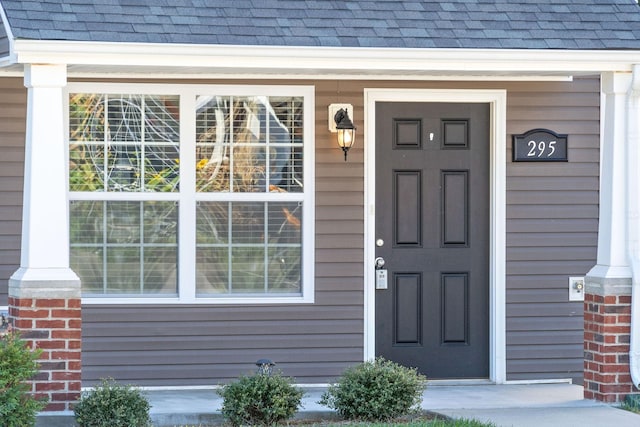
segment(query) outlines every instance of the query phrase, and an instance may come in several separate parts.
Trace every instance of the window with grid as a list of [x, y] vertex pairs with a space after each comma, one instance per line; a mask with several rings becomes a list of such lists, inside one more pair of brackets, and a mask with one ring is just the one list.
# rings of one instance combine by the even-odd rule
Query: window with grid
[[84, 297], [165, 297], [179, 300], [253, 298], [270, 300], [276, 298], [310, 301], [312, 279], [312, 198], [308, 184], [312, 167], [305, 157], [311, 155], [309, 116], [304, 107], [312, 95], [310, 88], [286, 88], [281, 95], [276, 86], [260, 91], [261, 87], [247, 88], [235, 94], [230, 87], [177, 86], [167, 95], [123, 91], [75, 91], [72, 84], [69, 94], [69, 180], [71, 265], [81, 279]]

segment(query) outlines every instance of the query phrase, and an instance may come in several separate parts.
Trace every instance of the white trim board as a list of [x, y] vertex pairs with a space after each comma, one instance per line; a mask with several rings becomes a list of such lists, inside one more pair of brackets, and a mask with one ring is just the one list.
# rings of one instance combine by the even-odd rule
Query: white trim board
[[530, 75], [592, 73], [607, 71], [619, 71], [630, 72], [634, 63], [640, 62], [640, 50], [621, 50], [487, 49], [440, 49], [271, 46], [135, 43], [41, 40], [13, 40], [12, 61], [17, 64], [44, 63], [105, 67], [114, 66], [116, 72], [138, 67], [146, 68], [148, 76], [150, 67], [164, 67], [191, 72], [196, 69], [209, 69], [211, 73], [237, 75], [249, 73], [312, 74], [360, 74], [372, 76], [382, 74], [403, 76], [412, 74], [467, 75], [490, 75], [499, 74]]
[[375, 255], [375, 126], [376, 102], [413, 102], [488, 103], [491, 109], [490, 128], [490, 311], [490, 354], [489, 379], [493, 382], [499, 384], [506, 382], [506, 312], [505, 297], [506, 277], [506, 94], [506, 90], [387, 89], [365, 89], [364, 94], [365, 116], [365, 194], [364, 289], [364, 360], [375, 358], [375, 281], [373, 268]]

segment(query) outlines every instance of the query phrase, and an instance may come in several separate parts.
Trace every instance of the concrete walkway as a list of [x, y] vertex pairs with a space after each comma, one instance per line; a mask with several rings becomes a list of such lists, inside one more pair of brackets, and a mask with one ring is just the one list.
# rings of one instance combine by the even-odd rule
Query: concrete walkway
[[492, 422], [500, 427], [536, 427], [547, 426], [552, 427], [591, 426], [640, 427], [640, 415], [625, 411], [613, 406], [590, 400], [583, 399], [583, 386], [567, 384], [537, 384], [535, 385], [493, 385], [471, 386], [434, 386], [427, 389], [424, 394], [423, 408], [455, 418], [472, 418], [487, 422]]
[[[631, 413], [612, 406], [581, 398], [583, 391], [581, 386], [566, 384], [538, 384], [530, 385], [430, 385], [424, 393], [422, 408], [430, 411], [457, 418], [473, 418], [494, 423], [498, 426], [515, 427], [540, 426], [575, 426], [586, 427], [591, 426], [640, 427], [640, 415]], [[219, 408], [222, 402], [214, 390], [199, 390], [197, 391], [156, 391], [148, 394], [153, 404], [152, 414], [157, 426], [195, 425], [220, 422]], [[303, 403], [304, 407], [298, 416], [306, 418], [331, 419], [334, 415], [327, 408], [317, 403], [324, 389], [315, 388], [305, 389], [306, 393]]]
[[[593, 427], [640, 427], [640, 415], [625, 411], [610, 405], [582, 399], [582, 386], [565, 384], [505, 385], [440, 385], [430, 384], [423, 396], [422, 409], [457, 418], [471, 418], [494, 423], [500, 427], [563, 427], [568, 426]], [[146, 391], [152, 407], [151, 413], [155, 427], [195, 426], [219, 424], [223, 421], [220, 414], [221, 400], [214, 389], [193, 390]], [[302, 410], [297, 414], [297, 418], [335, 419], [335, 414], [327, 408], [317, 403], [324, 389], [320, 388], [305, 388]], [[39, 417], [37, 426], [73, 426], [73, 421], [68, 417]]]

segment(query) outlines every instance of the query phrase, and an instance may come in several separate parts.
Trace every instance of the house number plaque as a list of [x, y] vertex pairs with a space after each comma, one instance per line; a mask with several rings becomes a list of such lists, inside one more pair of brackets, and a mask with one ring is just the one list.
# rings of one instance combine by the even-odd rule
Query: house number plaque
[[534, 129], [520, 135], [513, 135], [513, 162], [568, 162], [567, 138], [569, 137], [565, 134], [558, 134], [550, 130], [544, 129]]

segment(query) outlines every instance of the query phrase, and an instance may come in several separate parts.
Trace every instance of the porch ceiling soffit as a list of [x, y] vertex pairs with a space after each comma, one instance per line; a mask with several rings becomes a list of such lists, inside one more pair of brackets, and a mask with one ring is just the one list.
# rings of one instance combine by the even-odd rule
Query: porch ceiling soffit
[[640, 63], [640, 50], [549, 50], [358, 48], [197, 45], [24, 40], [13, 40], [13, 51], [10, 57], [0, 58], [0, 74], [22, 74], [24, 64], [64, 64], [68, 66], [69, 77], [97, 76], [147, 77], [155, 75], [167, 78], [194, 77], [239, 78], [308, 78], [329, 79], [342, 77], [357, 79], [447, 79], [472, 80], [495, 79], [542, 80], [567, 79], [572, 76], [608, 72], [630, 72], [634, 63]]

